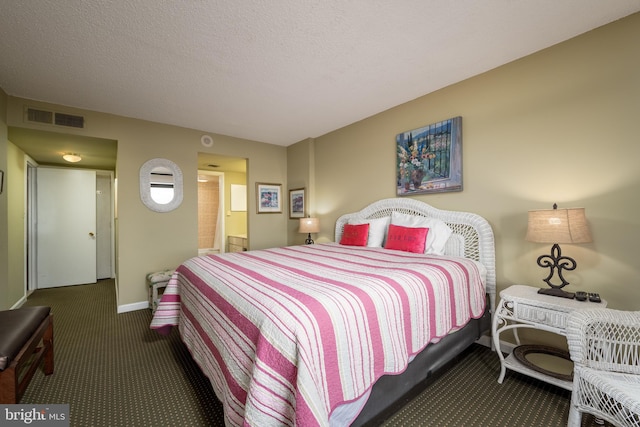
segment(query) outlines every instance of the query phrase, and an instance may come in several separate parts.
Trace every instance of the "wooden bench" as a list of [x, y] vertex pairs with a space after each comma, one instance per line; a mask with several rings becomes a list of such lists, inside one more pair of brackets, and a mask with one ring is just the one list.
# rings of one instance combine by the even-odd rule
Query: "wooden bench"
[[54, 369], [53, 344], [53, 318], [50, 307], [38, 306], [34, 307], [25, 307], [13, 310], [0, 311], [0, 404], [15, 404], [19, 402], [39, 365], [44, 362], [43, 370], [45, 375], [52, 374]]

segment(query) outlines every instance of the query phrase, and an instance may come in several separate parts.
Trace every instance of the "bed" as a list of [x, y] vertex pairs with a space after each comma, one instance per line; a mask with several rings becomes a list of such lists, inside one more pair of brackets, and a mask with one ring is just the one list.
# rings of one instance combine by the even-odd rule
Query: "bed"
[[487, 221], [474, 213], [439, 210], [415, 199], [396, 198], [377, 201], [357, 212], [340, 216], [335, 225], [335, 242], [195, 257], [182, 264], [170, 280], [150, 326], [161, 332], [178, 325], [181, 337], [224, 405], [225, 425], [364, 425], [377, 422], [436, 371], [462, 352], [488, 330], [495, 301], [495, 262], [493, 232]]

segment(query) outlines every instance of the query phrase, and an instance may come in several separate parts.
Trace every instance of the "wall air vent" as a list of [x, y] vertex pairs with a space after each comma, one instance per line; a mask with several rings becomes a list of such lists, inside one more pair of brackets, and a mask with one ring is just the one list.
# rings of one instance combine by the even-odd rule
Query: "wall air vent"
[[83, 116], [73, 115], [65, 113], [43, 110], [30, 107], [25, 107], [25, 121], [33, 123], [38, 123], [84, 129], [85, 125], [84, 118]]
[[64, 126], [78, 128], [84, 128], [84, 117], [62, 113], [55, 113], [55, 124], [60, 126]]
[[53, 124], [53, 112], [49, 111], [33, 109], [34, 108], [27, 108], [27, 121], [32, 122], [42, 123], [49, 124]]

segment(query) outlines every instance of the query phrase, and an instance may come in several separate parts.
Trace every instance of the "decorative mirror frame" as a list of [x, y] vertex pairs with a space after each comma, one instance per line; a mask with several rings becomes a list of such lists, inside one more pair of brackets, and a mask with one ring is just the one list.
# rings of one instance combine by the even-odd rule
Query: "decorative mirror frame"
[[[146, 162], [141, 166], [139, 174], [140, 190], [140, 197], [144, 205], [148, 208], [153, 211], [162, 213], [171, 211], [175, 209], [182, 203], [183, 197], [183, 175], [179, 166], [175, 163], [167, 159], [159, 158], [154, 158]], [[172, 171], [174, 179], [174, 197], [168, 204], [160, 204], [154, 201], [151, 196], [151, 184], [150, 175], [152, 170], [157, 167], [164, 167]]]

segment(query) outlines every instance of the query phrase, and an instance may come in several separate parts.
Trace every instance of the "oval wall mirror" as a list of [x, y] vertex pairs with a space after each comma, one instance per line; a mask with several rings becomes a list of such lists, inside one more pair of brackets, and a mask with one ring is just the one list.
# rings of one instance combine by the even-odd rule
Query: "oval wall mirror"
[[168, 212], [174, 210], [181, 204], [183, 197], [183, 178], [181, 170], [175, 163], [167, 159], [155, 158], [144, 163], [140, 169], [140, 197], [145, 206], [156, 212]]

